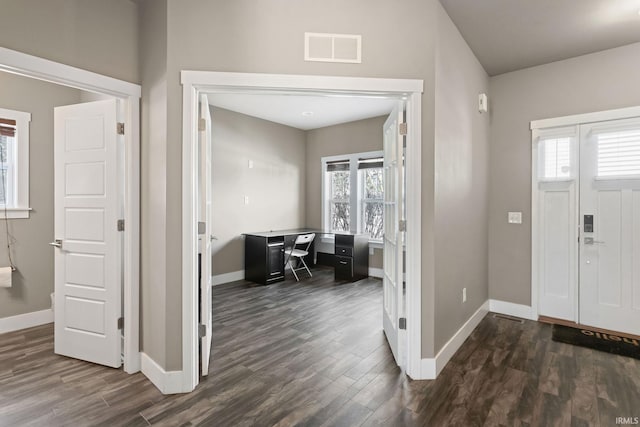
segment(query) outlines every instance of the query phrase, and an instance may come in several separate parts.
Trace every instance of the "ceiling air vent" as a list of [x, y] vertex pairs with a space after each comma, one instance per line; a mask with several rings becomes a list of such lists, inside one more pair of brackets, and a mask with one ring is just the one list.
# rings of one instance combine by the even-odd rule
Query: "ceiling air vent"
[[351, 63], [361, 63], [361, 35], [340, 34], [318, 33], [305, 33], [305, 61], [326, 62]]

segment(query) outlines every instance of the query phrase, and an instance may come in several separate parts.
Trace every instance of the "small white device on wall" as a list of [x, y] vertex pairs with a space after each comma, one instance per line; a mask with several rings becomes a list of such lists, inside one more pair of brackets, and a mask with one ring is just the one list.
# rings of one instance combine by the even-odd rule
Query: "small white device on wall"
[[478, 99], [478, 109], [480, 113], [486, 113], [488, 110], [488, 99], [486, 94], [484, 93], [480, 93]]

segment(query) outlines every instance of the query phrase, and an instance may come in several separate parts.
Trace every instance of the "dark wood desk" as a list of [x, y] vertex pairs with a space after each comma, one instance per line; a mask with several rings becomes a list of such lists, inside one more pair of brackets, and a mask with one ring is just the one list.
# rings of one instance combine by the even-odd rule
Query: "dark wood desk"
[[335, 269], [336, 280], [345, 280], [356, 281], [368, 277], [368, 236], [363, 234], [325, 232], [321, 230], [309, 228], [298, 229], [245, 233], [245, 280], [251, 281], [262, 284], [268, 284], [283, 281], [285, 277], [285, 249], [292, 247], [298, 235], [311, 233], [315, 233], [316, 237], [309, 249], [309, 254], [304, 260], [310, 268], [315, 265], [315, 240], [328, 235], [335, 236], [333, 257], [331, 261]]

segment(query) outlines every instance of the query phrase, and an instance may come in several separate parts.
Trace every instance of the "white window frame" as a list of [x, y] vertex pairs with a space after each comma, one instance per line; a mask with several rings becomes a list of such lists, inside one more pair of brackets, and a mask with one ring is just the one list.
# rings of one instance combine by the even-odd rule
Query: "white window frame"
[[10, 166], [10, 171], [7, 175], [7, 191], [6, 200], [11, 201], [5, 205], [0, 203], [0, 219], [24, 219], [29, 218], [29, 214], [31, 210], [29, 206], [29, 124], [31, 120], [31, 114], [29, 113], [4, 108], [0, 108], [0, 117], [16, 121], [16, 135], [14, 138], [14, 143], [15, 151], [10, 154], [8, 149], [8, 160], [13, 158], [14, 163]]
[[[359, 183], [359, 178], [358, 161], [362, 159], [383, 158], [384, 152], [381, 150], [340, 155], [321, 157], [321, 180], [322, 186], [321, 190], [322, 206], [322, 227], [326, 230], [331, 230], [330, 223], [330, 212], [331, 200], [329, 174], [326, 173], [328, 163], [336, 161], [349, 161], [350, 185], [350, 231], [356, 233], [362, 230], [361, 218], [362, 210], [362, 187]], [[382, 239], [369, 239], [370, 247], [382, 248]], [[322, 241], [333, 242], [333, 235], [327, 235], [322, 238]]]
[[543, 141], [553, 139], [569, 138], [570, 142], [569, 156], [570, 156], [569, 162], [570, 172], [568, 177], [545, 177], [543, 173], [544, 155], [541, 149], [537, 149], [537, 156], [536, 161], [537, 167], [536, 172], [537, 182], [567, 182], [575, 180], [578, 173], [577, 169], [578, 145], [578, 132], [576, 126], [564, 126], [556, 128], [538, 130], [534, 139], [538, 147], [542, 146]]

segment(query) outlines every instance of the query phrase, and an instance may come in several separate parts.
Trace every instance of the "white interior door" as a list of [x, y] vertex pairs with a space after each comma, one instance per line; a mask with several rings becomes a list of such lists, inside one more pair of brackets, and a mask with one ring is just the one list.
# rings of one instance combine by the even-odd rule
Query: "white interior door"
[[580, 324], [640, 335], [640, 119], [607, 122], [581, 126], [580, 216], [582, 232], [580, 242]]
[[205, 331], [200, 343], [201, 351], [200, 359], [201, 373], [204, 376], [208, 375], [210, 354], [212, 339], [212, 253], [211, 247], [213, 238], [212, 231], [212, 164], [211, 159], [212, 153], [211, 118], [207, 96], [203, 94], [200, 99], [199, 144], [199, 189], [198, 218], [201, 233], [199, 237], [200, 244], [201, 264], [200, 297], [200, 322]]
[[383, 131], [384, 169], [384, 233], [383, 242], [384, 246], [383, 261], [383, 328], [397, 364], [404, 369], [406, 356], [405, 345], [406, 339], [405, 335], [406, 329], [400, 329], [400, 318], [404, 316], [403, 263], [403, 233], [400, 228], [400, 221], [404, 219], [403, 206], [403, 149], [404, 137], [400, 131], [400, 124], [403, 123], [404, 111], [403, 103], [399, 102], [384, 124]]
[[119, 191], [121, 182], [117, 172], [118, 144], [122, 144], [122, 137], [117, 134], [117, 101], [113, 99], [55, 108], [54, 155], [54, 197], [55, 271], [55, 353], [113, 367], [121, 366], [121, 344], [118, 323], [121, 313], [122, 286], [121, 235], [118, 231]]

